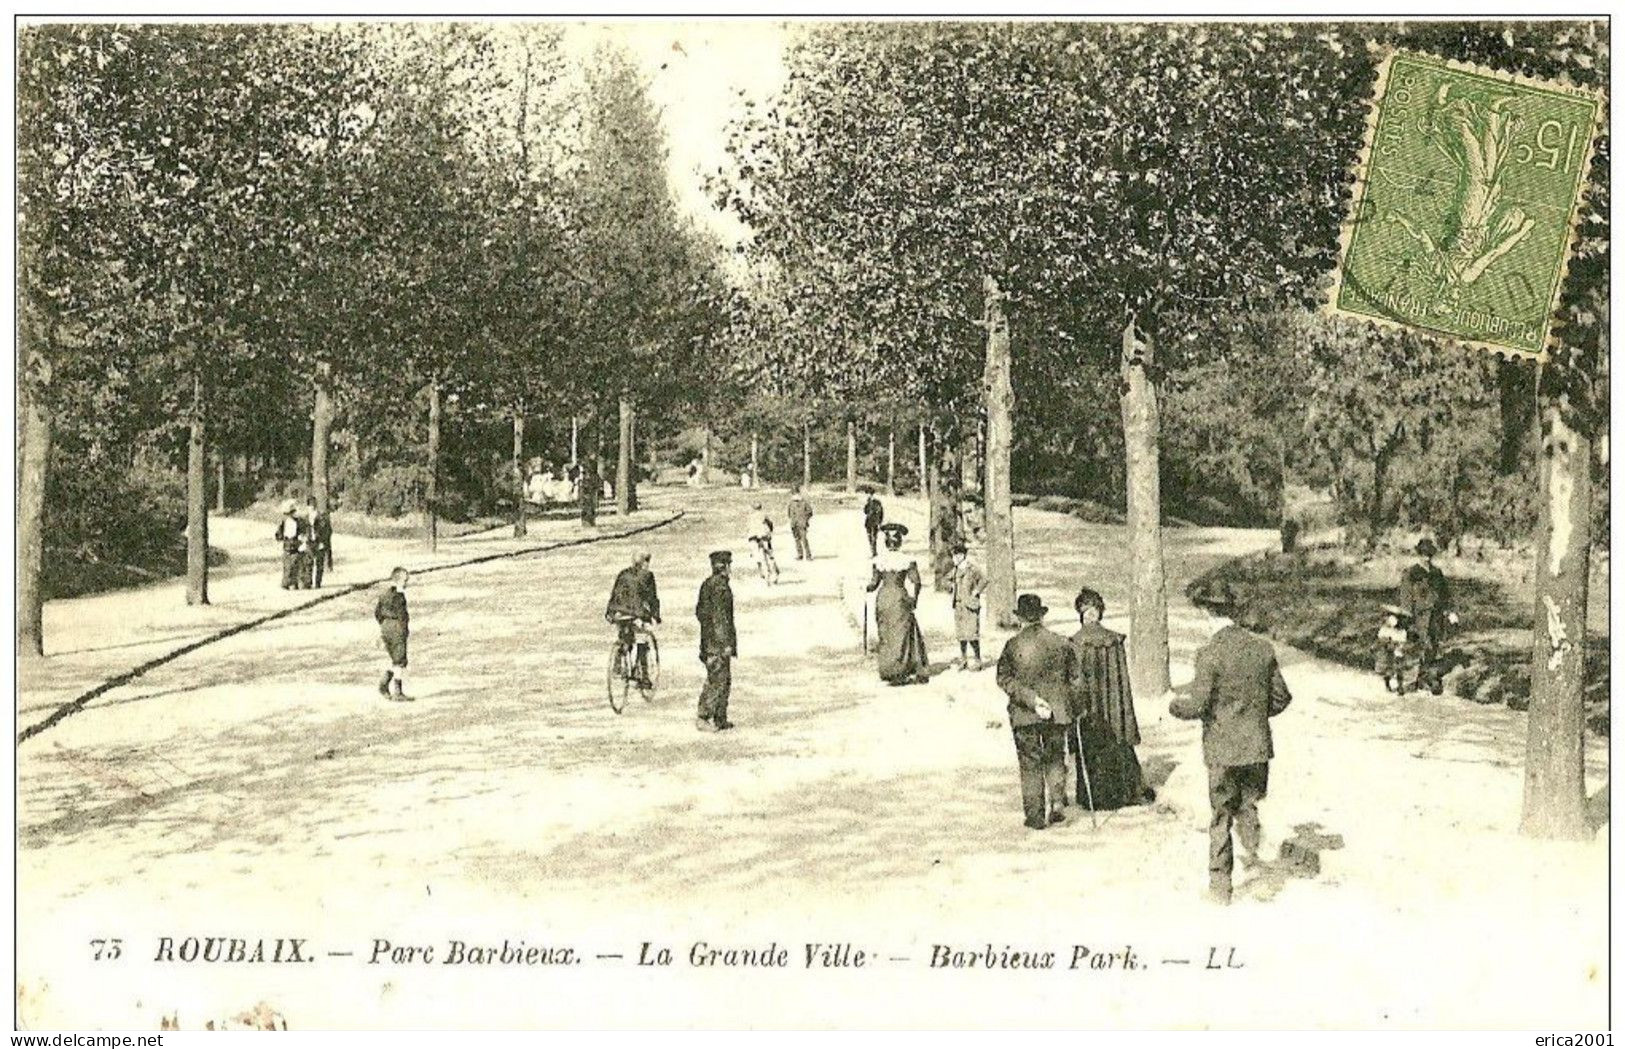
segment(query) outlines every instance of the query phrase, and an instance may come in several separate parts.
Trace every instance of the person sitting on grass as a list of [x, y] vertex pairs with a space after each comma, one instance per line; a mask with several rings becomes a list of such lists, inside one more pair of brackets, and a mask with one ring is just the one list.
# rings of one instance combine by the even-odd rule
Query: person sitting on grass
[[381, 639], [389, 658], [389, 664], [379, 685], [380, 694], [393, 701], [410, 701], [412, 697], [405, 694], [404, 687], [408, 657], [409, 616], [406, 595], [409, 573], [407, 569], [397, 566], [391, 572], [389, 587], [381, 594], [375, 606], [375, 618], [380, 628]]

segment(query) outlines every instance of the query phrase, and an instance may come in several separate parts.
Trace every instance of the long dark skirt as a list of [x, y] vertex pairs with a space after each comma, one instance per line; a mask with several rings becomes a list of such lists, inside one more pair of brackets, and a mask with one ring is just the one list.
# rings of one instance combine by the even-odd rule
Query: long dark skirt
[[928, 662], [923, 635], [913, 612], [912, 603], [903, 587], [888, 580], [878, 590], [875, 603], [877, 627], [877, 669], [882, 680], [895, 683], [912, 681], [925, 672]]
[[[1068, 757], [1077, 767], [1076, 802], [1081, 806], [1089, 806], [1091, 795], [1094, 809], [1102, 811], [1147, 803], [1154, 799], [1154, 792], [1147, 787], [1134, 747], [1119, 740], [1101, 722], [1084, 719], [1074, 724], [1067, 734]], [[1087, 768], [1088, 782], [1083, 779]]]

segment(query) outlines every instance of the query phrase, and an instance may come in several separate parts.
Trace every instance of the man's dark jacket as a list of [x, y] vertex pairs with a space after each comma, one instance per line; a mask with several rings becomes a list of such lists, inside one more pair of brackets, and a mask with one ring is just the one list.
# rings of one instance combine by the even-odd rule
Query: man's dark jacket
[[[1072, 720], [1078, 685], [1077, 653], [1067, 641], [1039, 624], [1029, 624], [1007, 642], [998, 661], [996, 675], [997, 685], [1009, 696], [1008, 711], [1012, 726], [1021, 727], [1046, 723], [1066, 726]], [[1049, 718], [1041, 718], [1034, 707], [1040, 698], [1047, 702], [1052, 712]]]
[[1292, 698], [1280, 671], [1272, 644], [1234, 624], [1223, 627], [1196, 655], [1194, 679], [1188, 695], [1175, 696], [1169, 710], [1175, 717], [1202, 721], [1204, 759], [1209, 768], [1220, 768], [1264, 763], [1274, 757], [1269, 719], [1285, 710]]
[[728, 578], [721, 574], [713, 574], [700, 585], [695, 613], [700, 625], [700, 654], [702, 658], [737, 655], [737, 643], [733, 612], [733, 597]]
[[647, 620], [658, 620], [660, 616], [660, 606], [654, 574], [643, 566], [633, 565], [621, 570], [615, 579], [606, 609], [606, 618], [611, 619], [621, 616]]

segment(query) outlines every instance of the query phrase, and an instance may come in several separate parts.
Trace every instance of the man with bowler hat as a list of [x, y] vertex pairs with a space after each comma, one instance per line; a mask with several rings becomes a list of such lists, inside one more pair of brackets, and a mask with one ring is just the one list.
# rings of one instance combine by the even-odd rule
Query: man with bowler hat
[[1418, 561], [1407, 568], [1401, 580], [1399, 605], [1410, 614], [1412, 635], [1417, 639], [1417, 656], [1419, 663], [1419, 685], [1427, 688], [1435, 695], [1442, 694], [1443, 686], [1439, 663], [1447, 622], [1454, 625], [1459, 619], [1451, 609], [1448, 584], [1442, 572], [1432, 561], [1438, 549], [1432, 538], [1424, 537], [1416, 545]]
[[1008, 709], [1018, 760], [1025, 825], [1035, 831], [1063, 821], [1065, 738], [1072, 716], [1073, 697], [1079, 685], [1077, 654], [1067, 641], [1042, 625], [1047, 609], [1036, 593], [1019, 596], [1014, 614], [1023, 626], [1006, 644], [997, 664], [996, 681], [1009, 698]]
[[1281, 673], [1272, 644], [1231, 622], [1237, 600], [1229, 584], [1221, 580], [1202, 585], [1192, 596], [1193, 603], [1204, 612], [1213, 636], [1196, 654], [1194, 679], [1188, 687], [1171, 695], [1170, 712], [1178, 718], [1202, 721], [1204, 759], [1207, 767], [1211, 808], [1210, 833], [1209, 896], [1214, 902], [1229, 904], [1232, 893], [1233, 851], [1231, 831], [1233, 825], [1242, 845], [1245, 867], [1257, 864], [1261, 833], [1257, 805], [1267, 794], [1269, 762], [1274, 755], [1270, 719], [1286, 709], [1292, 698]]
[[733, 725], [726, 716], [731, 689], [731, 659], [737, 655], [737, 643], [733, 613], [733, 599], [729, 579], [732, 554], [723, 549], [709, 554], [712, 573], [700, 586], [695, 612], [700, 626], [700, 657], [706, 668], [706, 680], [700, 695], [696, 728], [707, 733], [731, 729]]

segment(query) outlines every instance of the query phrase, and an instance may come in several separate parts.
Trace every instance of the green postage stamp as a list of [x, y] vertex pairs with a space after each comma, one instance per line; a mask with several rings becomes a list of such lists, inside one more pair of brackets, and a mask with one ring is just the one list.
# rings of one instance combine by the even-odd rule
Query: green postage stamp
[[1533, 81], [1423, 55], [1397, 51], [1384, 62], [1377, 83], [1331, 303], [1333, 312], [1435, 332], [1465, 344], [1540, 357], [1547, 346], [1602, 107], [1598, 97], [1564, 85]]

